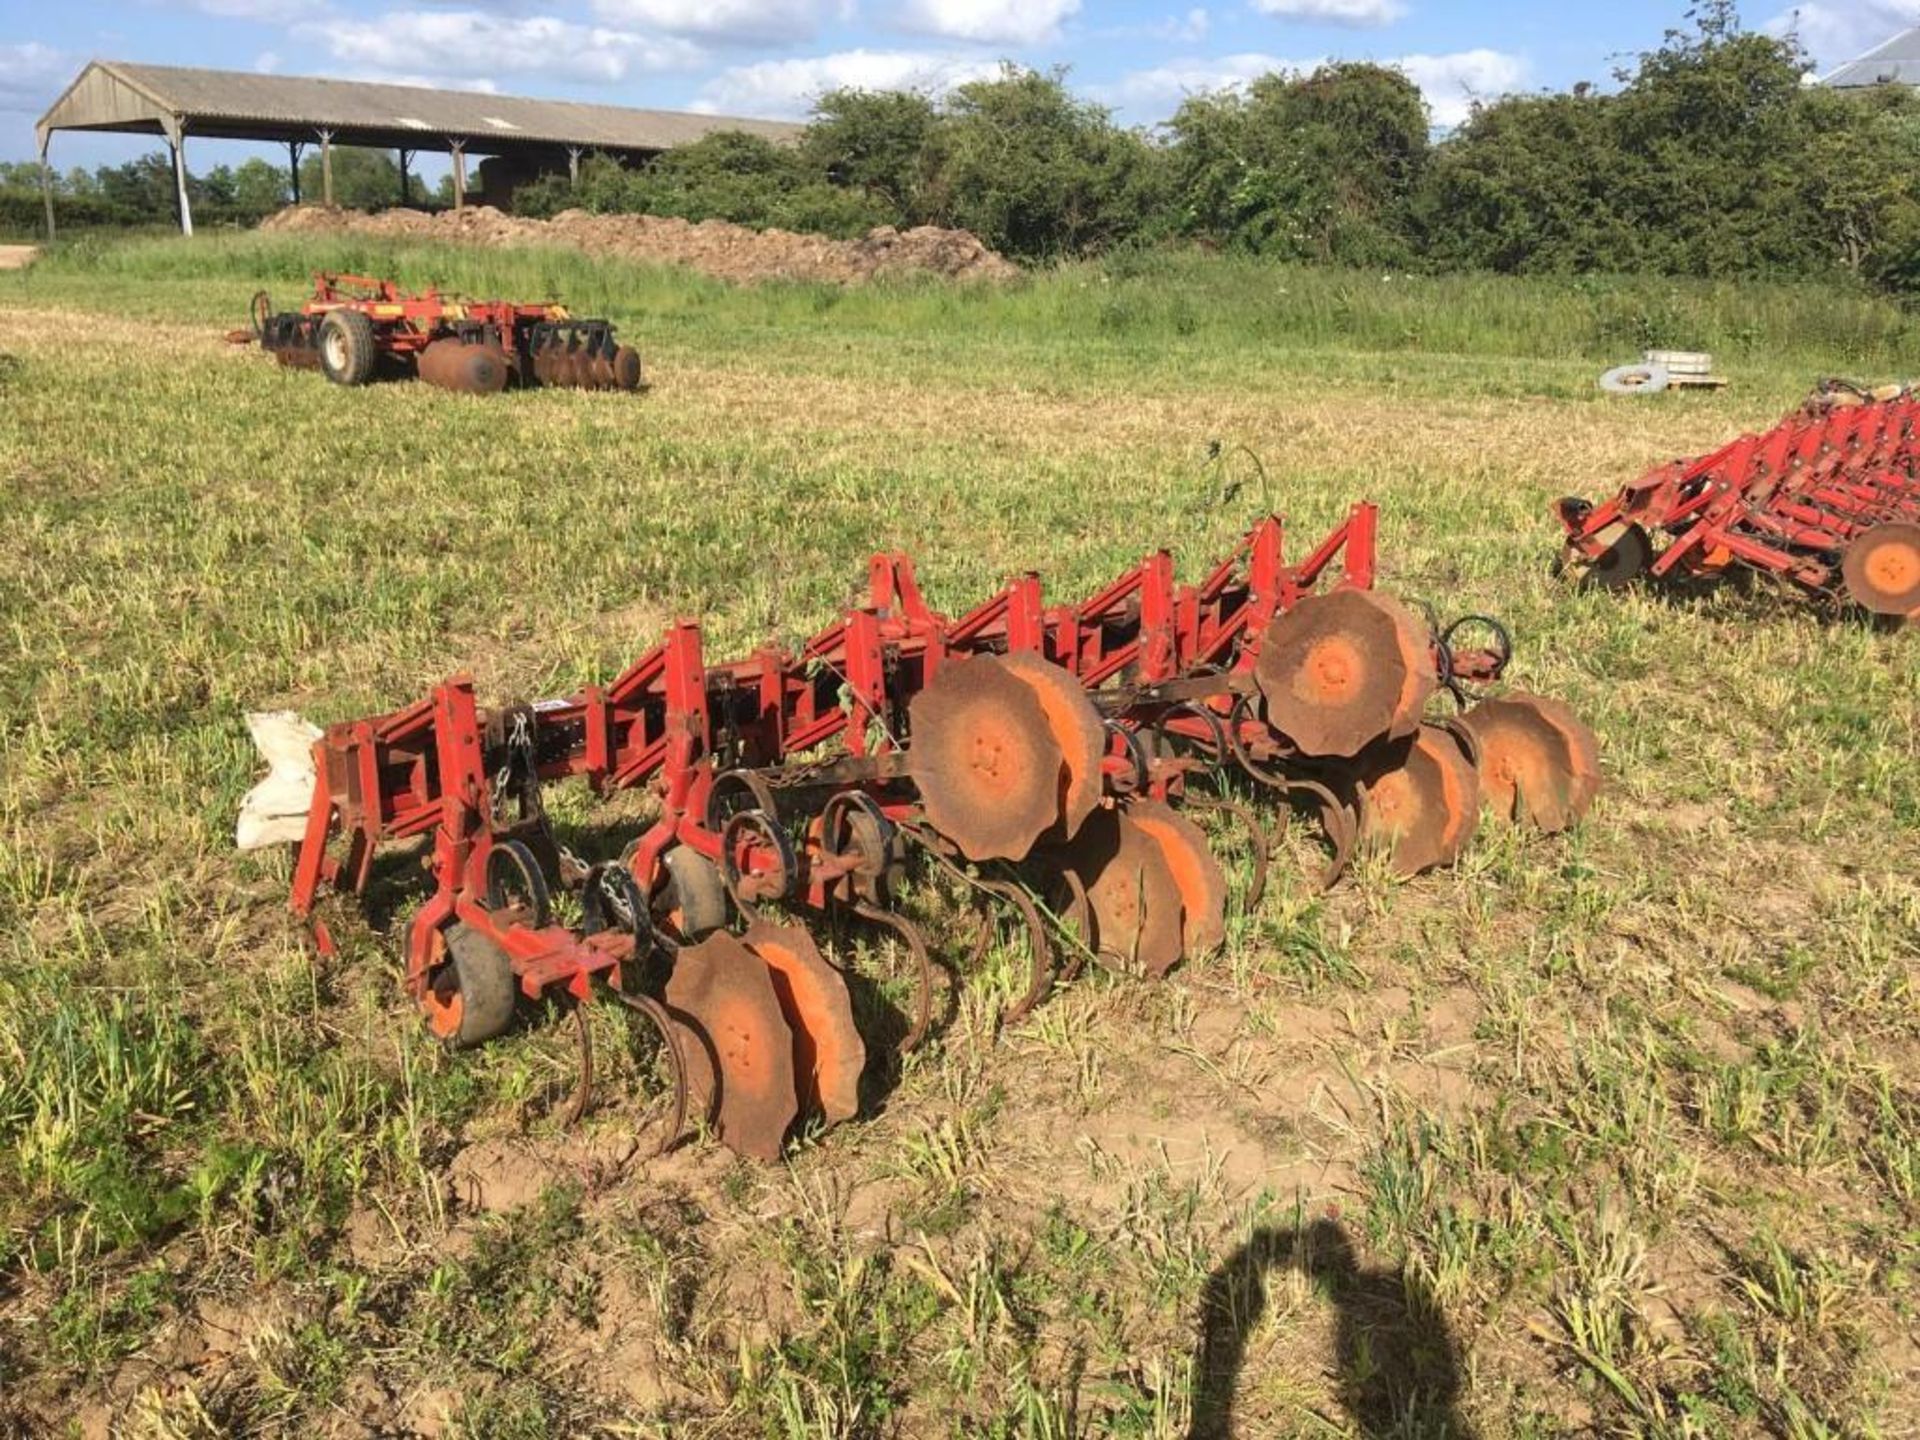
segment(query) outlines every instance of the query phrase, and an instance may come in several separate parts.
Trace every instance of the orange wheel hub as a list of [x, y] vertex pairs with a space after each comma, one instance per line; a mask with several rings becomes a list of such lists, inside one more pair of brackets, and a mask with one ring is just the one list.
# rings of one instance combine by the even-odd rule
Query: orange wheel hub
[[1849, 545], [1842, 558], [1842, 571], [1849, 597], [1871, 612], [1892, 616], [1908, 616], [1920, 611], [1920, 524], [1889, 521], [1866, 530]]

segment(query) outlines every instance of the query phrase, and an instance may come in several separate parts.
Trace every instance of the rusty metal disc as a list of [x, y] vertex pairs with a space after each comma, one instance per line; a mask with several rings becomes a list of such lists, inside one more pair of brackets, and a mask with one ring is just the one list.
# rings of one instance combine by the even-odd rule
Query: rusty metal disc
[[1107, 742], [1106, 729], [1085, 688], [1070, 672], [1029, 652], [1011, 652], [1000, 658], [1000, 664], [1035, 693], [1065, 760], [1066, 772], [1060, 800], [1059, 834], [1069, 839], [1098, 804], [1102, 791], [1102, 764]]
[[1125, 817], [1158, 846], [1179, 890], [1182, 907], [1182, 950], [1187, 958], [1196, 959], [1211, 953], [1225, 941], [1226, 876], [1199, 826], [1163, 802], [1142, 799], [1128, 805]]
[[800, 1109], [794, 1073], [794, 1036], [782, 1012], [767, 964], [729, 933], [717, 932], [698, 944], [680, 948], [664, 996], [673, 1018], [691, 1032], [687, 1065], [690, 1094], [711, 1116], [718, 1139], [739, 1154], [766, 1161], [778, 1160], [785, 1135]]
[[1566, 828], [1582, 815], [1598, 789], [1597, 745], [1590, 734], [1560, 703], [1521, 692], [1482, 702], [1456, 721], [1470, 736], [1475, 747], [1481, 792], [1497, 819], [1515, 821], [1524, 818], [1549, 834]]
[[911, 702], [909, 768], [931, 826], [956, 844], [969, 860], [1023, 859], [1037, 839], [1059, 821], [1067, 764], [1035, 691], [1006, 668], [998, 657], [982, 656], [947, 662]]
[[1395, 601], [1370, 591], [1346, 589], [1307, 597], [1268, 626], [1254, 670], [1271, 724], [1308, 755], [1350, 757], [1382, 736], [1411, 735], [1438, 680], [1428, 635], [1418, 619]]
[[1096, 950], [1127, 963], [1137, 963], [1152, 977], [1164, 976], [1180, 959], [1183, 951], [1183, 917], [1180, 887], [1160, 847], [1142, 828], [1115, 810], [1102, 809], [1089, 818], [1064, 853], [1064, 862], [1083, 886], [1092, 918]]
[[1842, 572], [1849, 597], [1872, 613], [1906, 617], [1920, 613], [1920, 524], [1898, 521], [1879, 524], [1863, 532], [1849, 544], [1842, 558]]
[[1599, 761], [1599, 742], [1592, 729], [1582, 722], [1567, 703], [1557, 698], [1523, 692], [1512, 692], [1505, 698], [1524, 701], [1535, 709], [1566, 739], [1573, 777], [1573, 802], [1569, 823], [1584, 816], [1601, 789], [1602, 777]]
[[809, 932], [797, 926], [778, 926], [759, 920], [742, 936], [742, 943], [766, 964], [781, 1011], [792, 1031], [794, 1072], [801, 1105], [830, 1124], [853, 1117], [859, 1110], [859, 1082], [865, 1068], [866, 1048], [854, 1020], [848, 989], [841, 973], [823, 958]]
[[1363, 783], [1363, 839], [1389, 847], [1393, 866], [1400, 874], [1410, 876], [1456, 860], [1478, 826], [1480, 800], [1479, 785], [1474, 769], [1453, 737], [1440, 726], [1424, 725]]

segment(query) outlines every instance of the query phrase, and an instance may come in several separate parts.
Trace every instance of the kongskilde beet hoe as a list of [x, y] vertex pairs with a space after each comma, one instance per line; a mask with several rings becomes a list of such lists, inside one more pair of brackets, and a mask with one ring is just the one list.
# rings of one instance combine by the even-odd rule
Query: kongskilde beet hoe
[[[690, 1096], [725, 1145], [760, 1159], [776, 1157], [797, 1120], [852, 1117], [867, 1056], [843, 978], [800, 922], [832, 918], [884, 928], [915, 958], [919, 988], [905, 1044], [921, 1040], [932, 1009], [932, 945], [892, 901], [910, 868], [945, 876], [1028, 935], [1033, 974], [1006, 1018], [1018, 1019], [1087, 954], [1153, 977], [1215, 949], [1226, 938], [1227, 876], [1193, 815], [1214, 812], [1246, 827], [1254, 849], [1247, 906], [1257, 905], [1270, 847], [1263, 821], [1223, 783], [1232, 771], [1321, 818], [1339, 873], [1357, 843], [1374, 845], [1406, 875], [1454, 860], [1489, 809], [1493, 817], [1558, 831], [1584, 815], [1600, 785], [1596, 740], [1561, 702], [1516, 692], [1468, 703], [1508, 665], [1506, 632], [1477, 616], [1437, 630], [1373, 588], [1377, 511], [1364, 503], [1300, 560], [1286, 560], [1282, 520], [1263, 518], [1196, 583], [1176, 583], [1172, 556], [1159, 550], [1084, 600], [1051, 604], [1033, 573], [952, 619], [927, 606], [906, 555], [873, 556], [866, 599], [794, 651], [769, 645], [727, 664], [708, 660], [699, 624], [683, 620], [617, 678], [558, 699], [483, 708], [463, 675], [404, 709], [311, 731], [286, 714], [253, 719], [274, 772], [247, 800], [241, 844], [296, 843], [292, 909], [310, 920], [323, 889], [361, 894], [380, 846], [412, 839], [429, 844], [430, 894], [405, 931], [406, 987], [434, 1036], [463, 1047], [501, 1035], [524, 1000], [608, 994], [654, 1024], [674, 1075], [676, 1118]], [[560, 849], [547, 819], [546, 789], [576, 778], [603, 794], [647, 786], [659, 810], [617, 861], [585, 866]], [[578, 921], [561, 924], [553, 897], [576, 891]], [[1430, 700], [1445, 691], [1463, 714], [1429, 719]]]

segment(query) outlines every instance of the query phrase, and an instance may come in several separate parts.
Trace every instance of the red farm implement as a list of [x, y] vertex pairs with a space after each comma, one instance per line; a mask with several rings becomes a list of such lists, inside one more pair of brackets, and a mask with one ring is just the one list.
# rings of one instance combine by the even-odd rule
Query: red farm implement
[[1920, 400], [1902, 389], [1868, 393], [1841, 382], [1828, 382], [1807, 404], [1769, 431], [1741, 437], [1709, 455], [1659, 466], [1601, 504], [1571, 497], [1557, 502], [1555, 512], [1567, 532], [1566, 557], [1589, 582], [1612, 589], [1639, 579], [1713, 579], [1738, 568], [1775, 576], [1818, 598], [1851, 602], [1876, 615], [1920, 619]]
[[[424, 841], [432, 890], [405, 932], [405, 985], [434, 1036], [463, 1047], [501, 1034], [523, 1000], [611, 997], [651, 1020], [675, 1080], [672, 1136], [691, 1096], [725, 1145], [771, 1159], [801, 1116], [832, 1122], [855, 1114], [866, 1051], [843, 972], [824, 959], [804, 923], [832, 920], [892, 937], [917, 977], [903, 1044], [919, 1043], [934, 1011], [933, 943], [900, 907], [902, 878], [917, 873], [981, 910], [981, 947], [1007, 923], [1026, 940], [1032, 970], [1004, 1017], [1014, 1022], [1088, 957], [1155, 978], [1225, 940], [1228, 874], [1195, 816], [1246, 833], [1247, 909], [1258, 904], [1272, 844], [1261, 813], [1237, 797], [1230, 775], [1320, 819], [1333, 857], [1328, 884], [1362, 843], [1407, 875], [1454, 860], [1483, 814], [1557, 831], [1583, 815], [1600, 785], [1595, 738], [1560, 702], [1518, 693], [1469, 703], [1506, 668], [1510, 645], [1497, 624], [1474, 616], [1439, 631], [1373, 589], [1377, 512], [1365, 503], [1302, 558], [1286, 559], [1282, 521], [1264, 518], [1196, 583], [1177, 583], [1172, 556], [1160, 550], [1081, 601], [1052, 602], [1030, 573], [957, 618], [931, 609], [904, 554], [873, 556], [865, 599], [796, 649], [769, 645], [730, 663], [709, 660], [698, 624], [683, 620], [617, 678], [561, 698], [482, 709], [469, 678], [456, 676], [407, 709], [311, 731], [311, 771], [289, 776], [286, 717], [255, 722], [276, 772], [248, 798], [241, 843], [296, 842], [292, 907], [332, 947], [313, 910], [324, 889], [364, 894], [382, 845]], [[586, 865], [558, 845], [543, 796], [566, 779], [605, 795], [645, 787], [658, 809], [618, 858]], [[1443, 691], [1463, 713], [1430, 719], [1428, 702]]]
[[496, 393], [510, 384], [629, 391], [643, 387], [641, 360], [634, 348], [618, 343], [610, 321], [573, 318], [562, 305], [461, 300], [432, 289], [407, 295], [392, 281], [352, 275], [316, 274], [314, 295], [297, 311], [275, 313], [265, 291], [256, 294], [250, 309], [251, 328], [230, 333], [237, 343], [257, 342], [283, 366], [318, 369], [336, 383], [356, 386], [379, 376], [412, 376], [445, 389], [476, 394]]

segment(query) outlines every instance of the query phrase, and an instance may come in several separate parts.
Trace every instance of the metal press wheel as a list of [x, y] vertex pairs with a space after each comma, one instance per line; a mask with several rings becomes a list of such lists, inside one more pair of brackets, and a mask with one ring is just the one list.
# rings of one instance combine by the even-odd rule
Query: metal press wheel
[[519, 989], [509, 956], [486, 935], [458, 922], [444, 932], [446, 959], [431, 976], [419, 1003], [430, 1032], [451, 1049], [471, 1048], [498, 1036], [511, 1025]]

